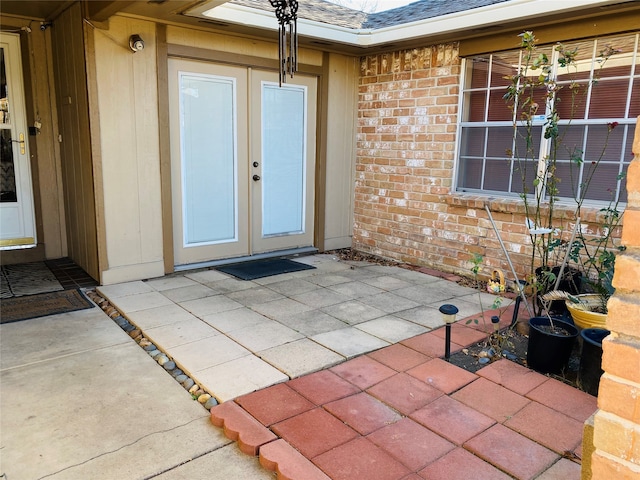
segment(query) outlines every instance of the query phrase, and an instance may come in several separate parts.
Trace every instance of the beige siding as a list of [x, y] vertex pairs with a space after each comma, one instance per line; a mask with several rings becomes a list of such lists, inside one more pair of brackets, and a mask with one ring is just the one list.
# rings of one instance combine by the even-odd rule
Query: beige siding
[[[94, 30], [97, 104], [100, 118], [99, 140], [102, 169], [102, 186], [104, 198], [104, 216], [108, 269], [102, 272], [102, 283], [107, 284], [136, 279], [164, 275], [163, 263], [159, 149], [157, 73], [155, 49], [155, 23], [115, 17], [110, 20], [108, 31]], [[139, 34], [145, 42], [145, 50], [133, 54], [128, 47], [128, 39], [131, 34]]]
[[57, 141], [58, 126], [55, 120], [57, 113], [54, 102], [48, 101], [54, 94], [52, 88], [54, 84], [53, 73], [48, 67], [51, 63], [50, 38], [50, 30], [43, 32], [39, 29], [33, 30], [29, 38], [31, 43], [30, 48], [33, 53], [29, 67], [31, 92], [37, 113], [30, 124], [39, 121], [42, 125], [40, 133], [33, 138], [32, 155], [36, 155], [39, 178], [39, 184], [35, 188], [39, 191], [42, 216], [43, 237], [46, 258], [53, 259], [67, 256], [63, 196], [59, 145]]
[[80, 4], [74, 4], [56, 19], [56, 28], [51, 30], [52, 38], [58, 112], [58, 121], [62, 141], [60, 145], [65, 199], [65, 209], [67, 224], [68, 248], [69, 257], [94, 278], [99, 278], [100, 269], [98, 265], [95, 198], [94, 194], [92, 157], [90, 145], [88, 108], [87, 98], [83, 30]]
[[[271, 42], [236, 37], [226, 34], [220, 34], [184, 28], [169, 26], [167, 29], [167, 43], [197, 48], [206, 48], [222, 52], [231, 53], [268, 59], [277, 60], [278, 56], [277, 45]], [[319, 66], [322, 65], [322, 52], [319, 51], [300, 48], [298, 59], [300, 63]]]
[[357, 96], [359, 63], [357, 58], [331, 54], [329, 62], [327, 129], [326, 184], [325, 221], [325, 250], [350, 247], [353, 229], [353, 198], [355, 163], [355, 133], [357, 118]]

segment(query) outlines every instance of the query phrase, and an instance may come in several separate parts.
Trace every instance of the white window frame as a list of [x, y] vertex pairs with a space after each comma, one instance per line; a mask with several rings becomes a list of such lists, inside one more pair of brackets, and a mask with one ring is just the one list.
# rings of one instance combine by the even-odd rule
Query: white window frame
[[[497, 157], [488, 157], [487, 150], [490, 129], [500, 127], [513, 129], [515, 118], [509, 121], [487, 121], [490, 105], [490, 92], [503, 90], [506, 94], [506, 86], [491, 87], [492, 71], [495, 53], [462, 58], [460, 81], [460, 90], [458, 110], [460, 114], [457, 130], [454, 175], [455, 193], [465, 193], [519, 198], [520, 194], [514, 190], [514, 181], [519, 181], [519, 174], [514, 172], [515, 161], [511, 161], [509, 182], [507, 191], [484, 189], [488, 161]], [[632, 91], [634, 81], [640, 82], [640, 55], [639, 51], [640, 33], [631, 33], [627, 35], [635, 35], [633, 52], [619, 55], [631, 56], [630, 74], [616, 77], [606, 77], [600, 81], [627, 79], [628, 83], [625, 110], [625, 118], [609, 118], [561, 120], [558, 125], [586, 126], [583, 140], [583, 152], [588, 141], [588, 130], [590, 126], [601, 126], [616, 122], [617, 128], [624, 129], [620, 151], [620, 158], [606, 163], [619, 165], [619, 173], [629, 165], [631, 158], [626, 158], [625, 154], [634, 138], [630, 131], [636, 123], [636, 118], [629, 118], [633, 93], [640, 98], [640, 87]], [[484, 143], [480, 157], [467, 155], [468, 159], [476, 158], [482, 162], [481, 176], [479, 188], [463, 187], [460, 170], [462, 165], [463, 132], [465, 128], [485, 128]], [[481, 58], [488, 57], [490, 62], [487, 71], [487, 83], [481, 88], [468, 88], [465, 84], [471, 81], [472, 69], [469, 65], [473, 58]], [[483, 121], [466, 121], [468, 104], [467, 94], [472, 92], [485, 92]], [[545, 172], [545, 159], [550, 151], [551, 141], [541, 136], [538, 159], [538, 175]], [[584, 40], [592, 42], [593, 49], [589, 64], [592, 70], [599, 50], [609, 37], [598, 37]], [[557, 78], [559, 52], [552, 49], [553, 78]], [[533, 125], [543, 129], [548, 111], [540, 114], [539, 119], [534, 120]], [[588, 112], [593, 82], [589, 82], [584, 113]], [[614, 201], [618, 201], [621, 191], [621, 180], [619, 180]], [[594, 200], [587, 199], [587, 203], [608, 203], [603, 200]], [[544, 188], [544, 182], [540, 182], [538, 188]], [[568, 200], [572, 197], [559, 197], [563, 200]], [[580, 175], [582, 180], [583, 168], [580, 168]], [[518, 49], [508, 50], [516, 54]], [[546, 194], [540, 190], [537, 194]], [[582, 181], [578, 180], [578, 188]], [[621, 34], [614, 37], [624, 36]]]

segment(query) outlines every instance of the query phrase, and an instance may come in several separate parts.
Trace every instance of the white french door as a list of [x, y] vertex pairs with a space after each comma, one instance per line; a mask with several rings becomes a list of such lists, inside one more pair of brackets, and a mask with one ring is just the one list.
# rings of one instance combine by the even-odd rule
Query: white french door
[[313, 243], [314, 182], [316, 111], [316, 78], [298, 76], [279, 87], [277, 73], [252, 71], [251, 79], [251, 116], [251, 191], [252, 217], [251, 240], [252, 254], [309, 246]]
[[35, 247], [37, 243], [35, 221], [33, 194], [27, 134], [27, 126], [23, 86], [19, 36], [12, 34], [0, 34], [0, 209], [0, 250]]
[[174, 239], [174, 258], [176, 266], [311, 246], [313, 242], [314, 182], [316, 110], [316, 78], [297, 76], [292, 82], [279, 87], [277, 74], [247, 68], [184, 60], [170, 59], [169, 66], [170, 111]]

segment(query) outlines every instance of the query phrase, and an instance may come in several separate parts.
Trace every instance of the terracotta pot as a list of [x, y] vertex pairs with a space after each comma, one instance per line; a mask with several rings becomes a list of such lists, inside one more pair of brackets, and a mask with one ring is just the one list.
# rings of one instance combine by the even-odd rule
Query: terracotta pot
[[[565, 303], [574, 321], [575, 325], [581, 328], [606, 328], [606, 314], [594, 312], [577, 308], [571, 301], [567, 300]], [[595, 306], [600, 305], [601, 301], [600, 295], [596, 294], [583, 294], [576, 296], [587, 304]]]

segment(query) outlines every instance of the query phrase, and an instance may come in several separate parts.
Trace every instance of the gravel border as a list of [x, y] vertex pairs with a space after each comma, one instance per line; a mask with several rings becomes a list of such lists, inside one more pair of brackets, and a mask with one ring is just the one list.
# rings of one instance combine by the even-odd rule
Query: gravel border
[[83, 292], [100, 308], [145, 351], [151, 357], [186, 390], [187, 390], [194, 400], [196, 400], [208, 411], [213, 407], [218, 404], [218, 400], [214, 397], [198, 384], [184, 372], [179, 367], [173, 359], [160, 349], [144, 336], [143, 332], [125, 318], [121, 314], [109, 301], [100, 295], [94, 290], [88, 290]]

